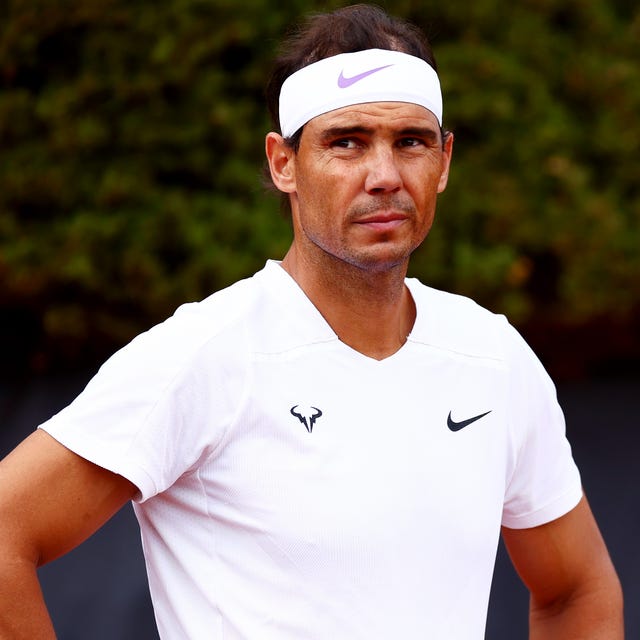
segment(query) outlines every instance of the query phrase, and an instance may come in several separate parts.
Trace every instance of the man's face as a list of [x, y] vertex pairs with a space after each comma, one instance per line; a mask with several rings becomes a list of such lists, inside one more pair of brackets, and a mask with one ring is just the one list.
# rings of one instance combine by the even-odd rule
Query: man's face
[[406, 264], [412, 251], [420, 245], [429, 231], [434, 218], [437, 195], [446, 187], [452, 142], [450, 137], [443, 146], [439, 125], [434, 115], [423, 107], [409, 103], [381, 102], [345, 107], [317, 117], [305, 125], [297, 154], [290, 156], [292, 179], [290, 187], [295, 242], [298, 251], [304, 251], [307, 258], [334, 258], [365, 270], [380, 271]]

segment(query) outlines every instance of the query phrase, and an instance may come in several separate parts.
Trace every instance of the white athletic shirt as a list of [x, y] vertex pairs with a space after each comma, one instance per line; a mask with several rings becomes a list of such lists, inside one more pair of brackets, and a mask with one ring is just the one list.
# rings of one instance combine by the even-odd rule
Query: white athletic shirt
[[468, 299], [427, 288], [414, 279], [406, 280], [417, 307], [417, 320], [408, 341], [396, 354], [377, 362], [343, 344], [290, 276], [275, 262], [269, 262], [262, 271], [200, 302], [182, 306], [173, 317], [140, 336], [106, 362], [80, 397], [41, 427], [78, 454], [131, 480], [140, 489], [136, 505], [160, 637], [217, 640], [388, 640], [393, 639], [482, 640], [500, 525], [517, 528], [537, 526], [565, 514], [583, 495], [552, 384], [535, 356], [502, 316], [493, 315]]

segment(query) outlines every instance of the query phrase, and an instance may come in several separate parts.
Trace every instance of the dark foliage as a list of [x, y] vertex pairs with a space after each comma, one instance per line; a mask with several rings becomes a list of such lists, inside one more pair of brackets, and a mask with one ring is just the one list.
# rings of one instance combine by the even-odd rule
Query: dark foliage
[[[282, 257], [290, 238], [287, 221], [279, 214], [278, 200], [264, 192], [260, 181], [264, 134], [269, 128], [262, 92], [275, 46], [292, 21], [307, 10], [329, 8], [346, 3], [246, 0], [241, 7], [229, 0], [101, 1], [14, 0], [2, 5], [0, 20], [0, 326], [7, 341], [5, 373], [63, 365], [90, 364], [169, 313], [181, 302], [201, 298], [260, 267], [266, 257]], [[422, 25], [434, 43], [445, 94], [445, 123], [456, 135], [453, 174], [430, 239], [416, 255], [411, 272], [431, 284], [466, 294], [521, 324], [580, 326], [604, 318], [631, 328], [640, 308], [640, 11], [632, 2], [544, 0], [418, 3], [397, 0], [389, 10]]]

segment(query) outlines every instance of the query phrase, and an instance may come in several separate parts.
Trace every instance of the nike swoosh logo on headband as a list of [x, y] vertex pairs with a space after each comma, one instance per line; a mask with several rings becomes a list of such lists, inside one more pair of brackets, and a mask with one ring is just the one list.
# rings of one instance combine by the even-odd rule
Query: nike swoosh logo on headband
[[368, 70], [351, 77], [345, 77], [342, 70], [339, 76], [337, 81], [338, 87], [343, 88], [347, 88], [365, 78], [383, 69], [384, 69], [394, 65], [390, 64]]

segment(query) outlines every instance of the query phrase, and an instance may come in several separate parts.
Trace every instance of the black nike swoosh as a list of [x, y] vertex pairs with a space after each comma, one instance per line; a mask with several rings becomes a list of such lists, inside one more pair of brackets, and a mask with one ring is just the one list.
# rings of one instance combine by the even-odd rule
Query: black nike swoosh
[[491, 410], [486, 412], [468, 419], [458, 422], [454, 421], [451, 416], [451, 411], [449, 414], [447, 420], [447, 426], [451, 431], [456, 432], [464, 428], [474, 422], [478, 420], [491, 413]]

